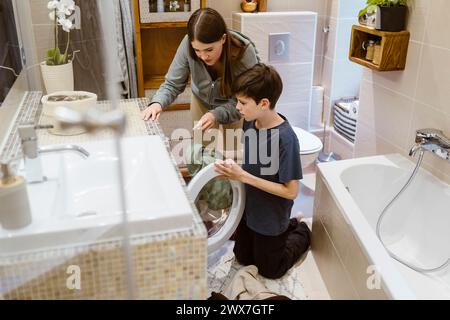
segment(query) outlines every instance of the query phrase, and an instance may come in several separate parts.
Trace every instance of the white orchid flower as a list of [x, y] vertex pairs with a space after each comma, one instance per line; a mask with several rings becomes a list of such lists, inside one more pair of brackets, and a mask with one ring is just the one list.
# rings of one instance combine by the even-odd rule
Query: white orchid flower
[[61, 19], [66, 19], [66, 14], [63, 12], [59, 12], [58, 10], [57, 15], [58, 21]]
[[73, 23], [68, 19], [63, 18], [59, 18], [58, 21], [58, 22], [62, 27], [65, 32], [70, 32], [70, 31], [73, 27]]
[[75, 4], [74, 0], [60, 0], [61, 3], [69, 9], [73, 11], [74, 9], [75, 11]]
[[71, 13], [71, 11], [67, 8], [61, 5], [58, 5], [58, 10], [57, 8], [58, 14], [59, 15], [69, 16]]
[[60, 0], [59, 4], [58, 5], [58, 11], [65, 14], [67, 16], [71, 15], [72, 13], [75, 9], [75, 4], [73, 0]]
[[53, 1], [49, 1], [47, 5], [48, 9], [51, 10], [55, 10], [57, 7], [59, 3], [59, 1], [57, 0], [51, 0]]

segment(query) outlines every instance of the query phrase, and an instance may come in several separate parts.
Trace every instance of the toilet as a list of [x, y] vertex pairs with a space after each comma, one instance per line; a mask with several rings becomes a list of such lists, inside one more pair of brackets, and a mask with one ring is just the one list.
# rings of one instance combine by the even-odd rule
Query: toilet
[[[208, 208], [204, 212], [199, 209], [202, 218], [208, 231], [208, 242], [207, 249], [208, 253], [212, 253], [218, 249], [229, 239], [236, 229], [242, 217], [245, 205], [245, 187], [241, 182], [230, 180], [233, 196], [231, 207], [226, 210], [213, 211]], [[293, 127], [294, 131], [297, 136], [300, 143], [300, 153], [303, 169], [313, 163], [318, 153], [322, 150], [323, 146], [321, 140], [316, 136], [298, 127]], [[191, 199], [197, 201], [198, 195], [206, 184], [218, 176], [214, 169], [214, 164], [209, 164], [194, 176], [194, 178], [188, 183], [187, 189]]]
[[299, 141], [300, 145], [300, 152], [302, 167], [304, 169], [309, 168], [315, 161], [319, 153], [323, 148], [323, 143], [318, 137], [311, 133], [299, 127], [292, 127]]

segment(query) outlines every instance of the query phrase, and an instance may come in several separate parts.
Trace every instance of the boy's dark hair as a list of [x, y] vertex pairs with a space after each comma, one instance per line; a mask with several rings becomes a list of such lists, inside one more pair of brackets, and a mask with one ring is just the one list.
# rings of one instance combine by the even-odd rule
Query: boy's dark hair
[[276, 70], [272, 67], [261, 63], [255, 65], [251, 68], [239, 75], [237, 79], [234, 81], [232, 89], [234, 94], [239, 94], [253, 99], [258, 104], [263, 98], [267, 98], [270, 102], [270, 109], [274, 109], [277, 102], [282, 92], [283, 84], [280, 76]]

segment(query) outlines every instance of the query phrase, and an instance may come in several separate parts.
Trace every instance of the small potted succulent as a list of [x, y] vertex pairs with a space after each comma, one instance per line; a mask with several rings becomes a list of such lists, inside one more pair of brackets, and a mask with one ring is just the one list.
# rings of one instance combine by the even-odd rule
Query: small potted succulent
[[62, 128], [59, 122], [55, 119], [54, 114], [55, 108], [62, 106], [79, 112], [85, 112], [89, 109], [95, 107], [97, 102], [97, 95], [93, 93], [84, 91], [57, 91], [50, 94], [43, 96], [41, 100], [43, 107], [42, 112], [44, 116], [49, 118], [45, 120], [54, 127], [49, 129], [48, 132], [55, 135], [61, 135], [65, 136], [78, 135], [86, 132], [86, 128], [79, 126], [68, 128]]
[[53, 112], [55, 108], [59, 106], [63, 106], [74, 110], [83, 112], [90, 108], [95, 106], [97, 102], [97, 95], [93, 93], [84, 91], [59, 91], [43, 96], [41, 101], [43, 105], [43, 111], [45, 115], [49, 116], [53, 116]]
[[363, 17], [370, 17], [366, 20], [370, 20], [371, 16], [375, 15], [375, 28], [379, 30], [393, 32], [405, 30], [406, 23], [407, 7], [407, 0], [367, 0], [366, 2], [367, 6], [361, 10], [358, 15], [360, 19]]

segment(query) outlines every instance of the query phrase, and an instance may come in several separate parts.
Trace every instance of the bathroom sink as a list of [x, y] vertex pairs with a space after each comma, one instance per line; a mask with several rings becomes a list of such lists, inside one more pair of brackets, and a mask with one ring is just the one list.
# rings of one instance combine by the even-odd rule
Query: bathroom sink
[[[91, 154], [86, 160], [73, 153], [49, 154], [42, 154], [43, 173], [47, 178], [46, 182], [27, 185], [33, 221], [30, 225], [19, 230], [10, 230], [0, 229], [0, 254], [40, 248], [48, 246], [70, 244], [74, 242], [92, 242], [122, 235], [122, 216], [117, 169], [118, 161], [115, 150], [114, 140], [103, 140], [85, 143], [76, 143]], [[122, 139], [122, 154], [127, 216], [130, 234], [157, 233], [191, 228], [193, 221], [191, 206], [164, 144], [159, 136], [142, 136]]]

